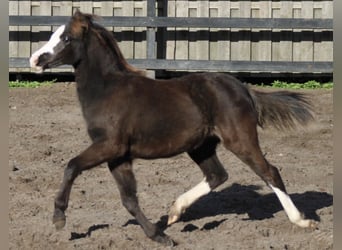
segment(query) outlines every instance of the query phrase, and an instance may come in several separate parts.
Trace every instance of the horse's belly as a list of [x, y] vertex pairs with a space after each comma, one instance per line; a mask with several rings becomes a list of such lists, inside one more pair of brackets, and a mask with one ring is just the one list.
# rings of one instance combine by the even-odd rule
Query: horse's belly
[[169, 132], [160, 130], [153, 134], [151, 134], [145, 137], [143, 136], [139, 138], [134, 138], [130, 148], [130, 152], [133, 158], [141, 158], [150, 159], [157, 158], [170, 157], [190, 150], [200, 144], [205, 136], [205, 131], [198, 130], [196, 129], [184, 130], [176, 132], [171, 131]]

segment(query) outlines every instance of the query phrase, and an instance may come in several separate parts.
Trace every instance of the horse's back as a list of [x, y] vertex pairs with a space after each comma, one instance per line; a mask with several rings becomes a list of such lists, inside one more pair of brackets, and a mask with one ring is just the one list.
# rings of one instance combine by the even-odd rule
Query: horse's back
[[184, 84], [190, 84], [190, 89], [189, 94], [195, 103], [200, 106], [207, 105], [208, 111], [212, 117], [221, 116], [229, 111], [232, 116], [234, 112], [242, 112], [247, 109], [253, 108], [253, 99], [252, 99], [247, 85], [231, 75], [223, 73], [199, 73], [186, 76], [182, 80]]

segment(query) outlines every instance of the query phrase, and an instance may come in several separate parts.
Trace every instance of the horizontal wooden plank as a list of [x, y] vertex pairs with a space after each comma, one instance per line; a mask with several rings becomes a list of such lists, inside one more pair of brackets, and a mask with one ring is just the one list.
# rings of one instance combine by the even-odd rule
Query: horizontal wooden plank
[[[159, 70], [181, 70], [185, 71], [194, 70], [202, 71], [237, 72], [270, 72], [293, 73], [333, 73], [333, 62], [296, 62], [274, 61], [235, 61], [213, 60], [175, 60], [153, 59], [131, 59], [127, 61], [134, 66], [142, 69]], [[29, 68], [29, 62], [28, 58], [9, 58], [9, 68]], [[64, 67], [69, 68], [71, 67], [61, 66]]]
[[[117, 16], [113, 17], [102, 17], [97, 21], [104, 26], [129, 27], [181, 27], [204, 28], [262, 28], [269, 29], [273, 28], [282, 29], [333, 29], [333, 19], [315, 19], [293, 18], [215, 18], [167, 17], [138, 17]], [[9, 26], [55, 26], [67, 23], [70, 17], [62, 16], [9, 16]]]

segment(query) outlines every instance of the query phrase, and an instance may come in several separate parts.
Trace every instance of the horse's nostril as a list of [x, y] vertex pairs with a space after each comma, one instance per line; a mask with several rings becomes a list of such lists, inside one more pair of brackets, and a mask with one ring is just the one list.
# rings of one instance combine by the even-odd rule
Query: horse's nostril
[[36, 66], [38, 62], [38, 57], [36, 56], [32, 56], [29, 61], [30, 61], [30, 65], [32, 68]]
[[52, 54], [46, 53], [41, 54], [37, 59], [36, 64], [38, 66], [42, 66], [43, 63], [48, 61], [51, 55]]

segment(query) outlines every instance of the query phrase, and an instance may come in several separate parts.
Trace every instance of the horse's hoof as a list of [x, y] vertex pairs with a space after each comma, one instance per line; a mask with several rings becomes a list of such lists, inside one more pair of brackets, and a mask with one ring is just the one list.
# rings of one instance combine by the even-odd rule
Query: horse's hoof
[[168, 235], [164, 234], [160, 235], [157, 235], [153, 237], [152, 236], [152, 240], [153, 240], [165, 246], [167, 246], [172, 247], [177, 245], [177, 243], [171, 239]]
[[55, 226], [56, 230], [62, 230], [60, 229], [64, 228], [65, 224], [66, 224], [66, 220], [64, 219], [57, 219], [59, 220], [54, 220], [53, 222]]
[[168, 226], [178, 221], [180, 217], [175, 215], [169, 215], [167, 224]]
[[64, 227], [66, 223], [66, 219], [65, 215], [62, 211], [58, 210], [55, 210], [53, 218], [53, 224], [54, 224], [56, 229], [59, 230], [60, 230]]
[[175, 205], [174, 203], [170, 209], [170, 212], [169, 212], [167, 225], [170, 225], [178, 221], [182, 213], [182, 209], [180, 209], [176, 206], [176, 202]]
[[318, 229], [318, 225], [319, 223], [313, 220], [309, 220], [310, 222], [308, 227], [312, 229]]
[[313, 220], [306, 219], [302, 219], [294, 223], [297, 225], [303, 228], [317, 229], [318, 227], [318, 222], [317, 222]]

